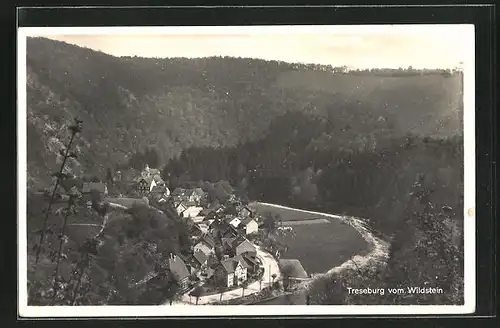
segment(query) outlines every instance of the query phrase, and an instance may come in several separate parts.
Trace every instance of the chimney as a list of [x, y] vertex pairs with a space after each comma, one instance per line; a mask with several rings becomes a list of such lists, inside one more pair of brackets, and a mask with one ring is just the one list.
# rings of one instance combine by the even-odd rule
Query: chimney
[[224, 261], [229, 259], [229, 255], [223, 255], [223, 258], [222, 258]]

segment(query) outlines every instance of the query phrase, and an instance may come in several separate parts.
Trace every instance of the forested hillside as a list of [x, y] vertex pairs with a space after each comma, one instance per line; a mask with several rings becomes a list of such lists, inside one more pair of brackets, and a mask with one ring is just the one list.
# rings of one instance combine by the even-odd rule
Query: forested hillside
[[235, 58], [171, 59], [119, 58], [76, 46], [43, 38], [29, 38], [27, 47], [28, 157], [28, 180], [31, 186], [47, 183], [46, 177], [54, 170], [58, 150], [65, 141], [59, 134], [75, 115], [84, 120], [86, 128], [79, 146], [86, 149], [72, 168], [78, 173], [84, 172], [102, 176], [109, 165], [114, 169], [128, 166], [131, 156], [152, 147], [156, 152], [161, 165], [190, 147], [231, 147], [250, 141], [258, 140], [273, 132], [269, 125], [288, 113], [298, 113], [335, 127], [335, 131], [348, 130], [352, 132], [334, 136], [340, 145], [360, 137], [373, 141], [379, 131], [369, 132], [374, 125], [387, 124], [391, 136], [403, 136], [410, 132], [421, 135], [448, 136], [460, 133], [460, 74], [451, 76], [437, 72], [413, 73], [403, 77], [395, 77], [379, 72], [370, 73], [334, 74], [312, 66], [260, 60]]
[[[28, 157], [28, 183], [32, 186], [47, 184], [58, 165], [57, 156], [65, 140], [65, 127], [76, 115], [86, 123], [77, 145], [81, 154], [71, 163], [74, 173], [96, 175], [104, 178], [107, 169], [141, 168], [145, 163], [163, 168], [163, 176], [172, 188], [189, 182], [201, 185], [232, 185], [239, 195], [248, 195], [249, 199], [368, 218], [371, 227], [382, 233], [391, 243], [388, 269], [376, 275], [358, 276], [353, 284], [381, 282], [388, 287], [439, 284], [450, 292], [438, 296], [416, 295], [409, 298], [388, 300], [400, 304], [455, 304], [462, 301], [463, 253], [463, 196], [462, 73], [444, 71], [374, 70], [335, 74], [323, 67], [239, 58], [170, 59], [119, 58], [64, 43], [41, 38], [30, 38], [27, 45]], [[310, 295], [316, 304], [357, 303], [353, 299], [335, 298], [330, 291], [326, 296]]]

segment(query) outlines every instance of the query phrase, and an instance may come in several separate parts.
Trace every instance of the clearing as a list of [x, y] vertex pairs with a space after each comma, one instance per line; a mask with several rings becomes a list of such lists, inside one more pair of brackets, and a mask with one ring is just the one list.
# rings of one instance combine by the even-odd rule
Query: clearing
[[315, 224], [302, 224], [293, 226], [293, 233], [280, 237], [282, 242], [289, 247], [287, 251], [281, 254], [281, 257], [291, 259], [298, 259], [309, 274], [314, 273], [322, 273], [332, 268], [340, 265], [353, 256], [361, 253], [367, 250], [368, 245], [361, 235], [354, 228], [338, 219], [330, 218], [326, 216], [313, 213], [308, 213], [302, 212], [296, 209], [276, 207], [270, 205], [259, 203], [252, 203], [250, 206], [259, 213], [270, 212], [274, 214], [279, 214], [284, 221], [302, 221], [311, 220]]

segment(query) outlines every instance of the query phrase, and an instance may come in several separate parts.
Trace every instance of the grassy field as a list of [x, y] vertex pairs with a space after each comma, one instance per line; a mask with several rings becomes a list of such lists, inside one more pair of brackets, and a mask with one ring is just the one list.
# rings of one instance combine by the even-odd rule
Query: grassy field
[[250, 206], [259, 213], [269, 212], [278, 214], [282, 217], [283, 221], [296, 221], [320, 219], [324, 218], [329, 219], [330, 223], [320, 223], [300, 225], [293, 225], [293, 233], [280, 238], [288, 247], [288, 251], [280, 255], [283, 258], [298, 259], [308, 273], [320, 273], [336, 266], [340, 265], [351, 257], [362, 252], [367, 249], [367, 244], [360, 234], [353, 228], [339, 220], [320, 215], [300, 212], [292, 209], [288, 209], [278, 208], [258, 203], [254, 203]]
[[289, 235], [282, 237], [282, 241], [288, 246], [288, 250], [280, 256], [283, 258], [298, 259], [308, 273], [319, 273], [327, 271], [329, 269], [340, 265], [351, 257], [362, 252], [366, 249], [367, 244], [358, 232], [351, 227], [346, 225], [331, 223], [319, 223], [317, 224], [294, 226], [293, 228], [294, 234]]

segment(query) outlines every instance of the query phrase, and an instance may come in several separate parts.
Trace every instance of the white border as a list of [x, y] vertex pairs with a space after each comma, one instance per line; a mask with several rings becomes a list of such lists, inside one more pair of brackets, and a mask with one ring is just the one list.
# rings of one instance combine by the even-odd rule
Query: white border
[[237, 27], [223, 26], [156, 27], [50, 27], [18, 28], [18, 162], [18, 204], [19, 208], [18, 231], [18, 316], [23, 317], [140, 317], [163, 316], [169, 317], [198, 316], [264, 316], [279, 315], [404, 315], [461, 314], [474, 312], [476, 291], [475, 280], [476, 257], [475, 248], [475, 210], [472, 217], [468, 215], [467, 210], [475, 208], [475, 63], [474, 52], [475, 46], [474, 25], [453, 25], [463, 29], [463, 38], [470, 45], [465, 49], [468, 53], [463, 64], [464, 74], [464, 171], [464, 256], [465, 260], [464, 287], [464, 305], [450, 306], [414, 306], [392, 305], [370, 306], [359, 305], [355, 306], [299, 306], [274, 305], [216, 306], [165, 305], [155, 306], [67, 306], [39, 307], [27, 305], [27, 266], [26, 255], [27, 245], [25, 208], [26, 210], [26, 125], [27, 121], [26, 112], [26, 37], [33, 35], [40, 36], [49, 35], [144, 34], [287, 34], [291, 33], [302, 34], [353, 34], [357, 33], [370, 34], [376, 33], [393, 34], [419, 34], [425, 29], [431, 29], [438, 32], [441, 27], [450, 27], [450, 25], [420, 25], [369, 25], [347, 26], [241, 26]]

